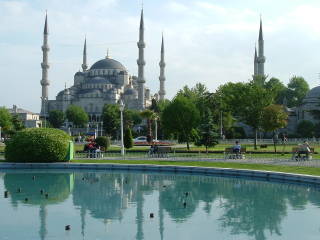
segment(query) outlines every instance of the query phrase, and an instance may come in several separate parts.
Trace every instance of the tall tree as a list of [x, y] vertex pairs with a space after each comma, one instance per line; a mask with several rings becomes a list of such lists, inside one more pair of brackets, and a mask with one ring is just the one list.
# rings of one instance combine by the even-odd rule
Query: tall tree
[[295, 76], [291, 78], [288, 84], [288, 90], [286, 95], [287, 97], [288, 102], [288, 106], [291, 107], [299, 106], [302, 102], [304, 98], [309, 90], [309, 86], [305, 79], [302, 77]]
[[9, 111], [4, 107], [0, 107], [0, 126], [4, 132], [11, 130], [13, 126], [12, 121], [12, 117]]
[[17, 116], [16, 114], [12, 116], [12, 122], [14, 130], [15, 131], [19, 131], [24, 129], [25, 128], [24, 124], [18, 116], [18, 114]]
[[146, 119], [147, 123], [147, 127], [148, 131], [147, 136], [147, 140], [149, 143], [152, 142], [153, 138], [152, 133], [152, 122], [155, 118], [156, 116], [155, 112], [154, 112], [151, 110], [147, 109], [145, 110], [140, 113], [142, 118]]
[[105, 131], [107, 135], [115, 139], [117, 136], [118, 131], [120, 128], [120, 113], [119, 106], [114, 104], [105, 104], [103, 108], [102, 119], [103, 117], [103, 126]]
[[206, 147], [206, 151], [208, 154], [208, 147], [212, 147], [216, 145], [219, 142], [217, 141], [219, 134], [218, 136], [217, 129], [218, 129], [217, 125], [215, 125], [213, 121], [213, 117], [210, 110], [208, 108], [203, 119], [203, 122], [199, 125], [198, 130], [199, 140], [198, 138], [197, 145], [203, 145]]
[[192, 130], [197, 127], [200, 119], [200, 115], [198, 110], [193, 102], [187, 98], [183, 96], [177, 96], [164, 110], [162, 116], [162, 125], [168, 133], [176, 134], [180, 140], [186, 141], [188, 150], [190, 149], [189, 143], [190, 143], [192, 135]]
[[273, 77], [268, 81], [265, 84], [266, 89], [269, 91], [273, 92], [273, 94], [275, 97], [275, 103], [278, 104], [282, 104], [288, 90], [286, 86], [278, 79]]
[[58, 110], [53, 110], [49, 112], [49, 116], [48, 120], [51, 125], [55, 128], [60, 128], [63, 124], [65, 120], [65, 115], [62, 111]]
[[124, 137], [124, 147], [127, 149], [129, 149], [133, 147], [133, 140], [131, 130], [130, 128], [126, 128], [125, 130]]
[[83, 127], [88, 123], [89, 119], [87, 114], [82, 107], [75, 105], [70, 105], [66, 111], [66, 116], [68, 120], [68, 121], [72, 122], [75, 126], [82, 127]]
[[274, 149], [276, 153], [276, 147], [276, 143], [275, 138], [276, 130], [277, 130], [286, 126], [288, 118], [288, 114], [284, 111], [283, 106], [279, 105], [273, 105], [275, 104], [268, 106], [263, 109], [262, 118], [262, 129], [267, 132], [273, 132], [274, 136], [273, 140], [274, 144]]

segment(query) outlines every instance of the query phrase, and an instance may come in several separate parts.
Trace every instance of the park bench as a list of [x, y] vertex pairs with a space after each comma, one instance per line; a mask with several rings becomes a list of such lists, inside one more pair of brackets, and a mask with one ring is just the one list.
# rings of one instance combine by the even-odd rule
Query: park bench
[[156, 146], [152, 149], [151, 147], [150, 150], [148, 153], [148, 156], [151, 157], [168, 157], [168, 153], [172, 152], [171, 151], [171, 147], [169, 146]]
[[246, 148], [244, 147], [242, 147], [239, 153], [234, 153], [233, 151], [233, 147], [227, 147], [229, 148], [225, 148], [224, 155], [225, 155], [225, 159], [243, 159], [245, 158]]
[[300, 153], [300, 157], [299, 154], [299, 152], [300, 148], [298, 147], [293, 147], [291, 153], [292, 151], [292, 160], [299, 161], [313, 160], [312, 159], [312, 155], [314, 152], [314, 148], [310, 148], [309, 156], [307, 158], [307, 154], [305, 153]]

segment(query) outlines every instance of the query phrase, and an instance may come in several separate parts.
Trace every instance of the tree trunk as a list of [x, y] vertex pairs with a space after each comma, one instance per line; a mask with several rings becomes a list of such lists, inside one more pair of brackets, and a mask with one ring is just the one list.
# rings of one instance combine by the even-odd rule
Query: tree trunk
[[274, 148], [275, 154], [277, 152], [276, 145], [276, 138], [275, 134], [277, 133], [274, 132], [273, 136], [274, 134], [273, 138]]
[[257, 150], [257, 139], [258, 135], [257, 137], [258, 133], [258, 131], [259, 130], [255, 129], [255, 134], [254, 145], [254, 149]]
[[148, 134], [150, 141], [148, 142], [152, 142], [153, 141], [152, 136], [151, 121], [151, 119], [148, 119], [147, 122], [148, 132], [147, 136]]
[[190, 150], [189, 141], [188, 139], [187, 141], [187, 150], [189, 151]]

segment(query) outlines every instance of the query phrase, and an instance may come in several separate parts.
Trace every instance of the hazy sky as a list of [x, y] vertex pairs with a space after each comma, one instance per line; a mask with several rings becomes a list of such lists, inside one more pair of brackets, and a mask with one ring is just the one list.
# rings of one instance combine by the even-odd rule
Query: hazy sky
[[[254, 48], [258, 36], [259, 15], [262, 14], [264, 33], [266, 62], [264, 71], [271, 77], [276, 77], [287, 83], [292, 75], [304, 76], [312, 88], [319, 85], [320, 21], [320, 0], [215, 0], [144, 0], [145, 21], [146, 59], [146, 83], [153, 93], [159, 90], [159, 67], [161, 32], [164, 32], [166, 56], [166, 83], [167, 97], [171, 98], [184, 85], [194, 86], [198, 82], [203, 82], [212, 92], [221, 84], [228, 82], [246, 81], [252, 76]], [[54, 99], [57, 93], [64, 88], [65, 83], [70, 87], [73, 83], [73, 76], [81, 67], [84, 36], [87, 35], [89, 65], [105, 57], [108, 47], [111, 57], [121, 62], [128, 70], [130, 74], [138, 74], [136, 61], [138, 54], [137, 44], [141, 1], [136, 0], [0, 0], [0, 106], [10, 107], [14, 104], [39, 113], [41, 90], [40, 84], [42, 55], [41, 48], [45, 10], [48, 10], [50, 61], [49, 78], [51, 83], [49, 87], [49, 99]]]

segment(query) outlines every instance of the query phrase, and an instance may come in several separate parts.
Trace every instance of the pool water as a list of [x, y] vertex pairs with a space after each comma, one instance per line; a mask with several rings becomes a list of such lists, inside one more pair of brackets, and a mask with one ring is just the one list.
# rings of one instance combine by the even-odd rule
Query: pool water
[[[14, 171], [0, 172], [0, 240], [6, 239], [10, 240], [63, 239], [78, 240], [83, 239], [94, 240], [103, 239], [124, 240], [129, 239], [146, 240], [167, 239], [224, 239], [244, 240], [253, 239], [257, 240], [272, 239], [291, 240], [295, 239], [318, 240], [320, 235], [320, 190], [316, 187], [300, 185], [267, 182], [240, 178], [232, 178], [192, 175], [138, 172], [107, 171], [101, 172], [79, 171], [74, 172], [34, 171]], [[70, 225], [70, 230], [65, 230], [66, 225]], [[8, 191], [7, 197], [4, 191]]]

